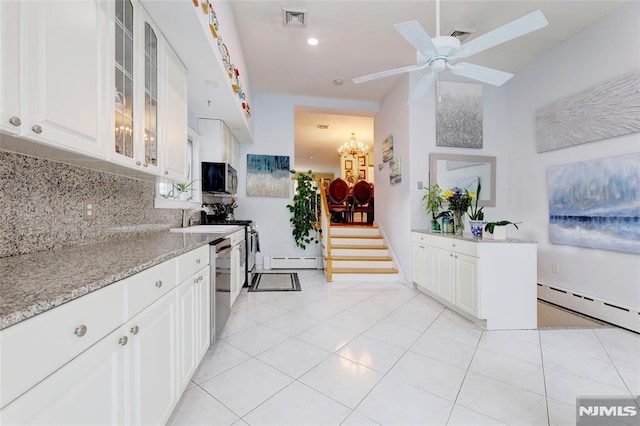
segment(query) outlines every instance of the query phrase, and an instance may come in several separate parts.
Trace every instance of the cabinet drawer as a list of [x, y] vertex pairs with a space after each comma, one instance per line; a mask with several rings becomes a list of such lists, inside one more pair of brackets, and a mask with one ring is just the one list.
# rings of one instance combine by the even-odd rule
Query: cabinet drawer
[[412, 232], [412, 242], [427, 244], [431, 237], [426, 234], [416, 232]]
[[229, 238], [232, 246], [233, 246], [239, 243], [244, 240], [244, 230], [240, 230], [230, 235]]
[[171, 259], [126, 279], [127, 283], [127, 295], [128, 299], [127, 320], [131, 318], [175, 287], [176, 283], [176, 259]]
[[125, 281], [120, 281], [48, 311], [4, 330], [0, 334], [0, 368], [2, 375], [0, 386], [0, 407], [4, 406], [121, 325], [124, 320]]
[[436, 241], [436, 247], [452, 251], [456, 253], [463, 254], [474, 257], [477, 257], [478, 249], [477, 250], [478, 244], [473, 242], [450, 238], [441, 238]]
[[181, 283], [195, 273], [204, 267], [209, 264], [210, 245], [206, 245], [177, 257], [177, 282]]

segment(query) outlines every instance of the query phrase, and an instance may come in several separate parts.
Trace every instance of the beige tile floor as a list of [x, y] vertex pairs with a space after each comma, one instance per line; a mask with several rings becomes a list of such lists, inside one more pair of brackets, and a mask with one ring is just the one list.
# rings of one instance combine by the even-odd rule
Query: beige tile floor
[[236, 303], [222, 338], [206, 355], [170, 420], [169, 424], [230, 425], [499, 425], [575, 425], [575, 397], [581, 395], [612, 395], [627, 396], [640, 394], [640, 335], [616, 328], [596, 328], [501, 331], [485, 331], [426, 296], [395, 282], [326, 283], [321, 271], [299, 271], [302, 292], [248, 293], [244, 290]]
[[538, 319], [538, 328], [542, 329], [549, 328], [608, 328], [612, 327], [611, 325], [574, 313], [570, 311], [542, 301], [538, 301], [537, 309]]

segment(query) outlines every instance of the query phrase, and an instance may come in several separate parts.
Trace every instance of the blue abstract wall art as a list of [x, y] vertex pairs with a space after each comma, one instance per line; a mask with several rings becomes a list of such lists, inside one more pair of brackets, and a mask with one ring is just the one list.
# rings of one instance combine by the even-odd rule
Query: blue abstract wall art
[[290, 158], [285, 156], [259, 155], [247, 154], [247, 195], [258, 197], [271, 197], [288, 198], [291, 184], [290, 163]]
[[640, 253], [640, 152], [626, 155], [550, 167], [548, 171], [549, 205], [549, 230], [551, 243], [595, 248], [635, 253]]

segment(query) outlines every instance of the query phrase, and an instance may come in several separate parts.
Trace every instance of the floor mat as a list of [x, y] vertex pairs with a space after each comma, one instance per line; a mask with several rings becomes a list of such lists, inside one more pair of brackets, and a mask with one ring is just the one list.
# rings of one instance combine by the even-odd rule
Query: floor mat
[[272, 291], [301, 291], [301, 289], [297, 273], [258, 273], [253, 276], [252, 284], [247, 291], [251, 292]]
[[604, 323], [592, 318], [578, 314], [555, 305], [539, 300], [538, 301], [538, 329], [570, 328], [602, 328], [611, 327], [611, 325]]

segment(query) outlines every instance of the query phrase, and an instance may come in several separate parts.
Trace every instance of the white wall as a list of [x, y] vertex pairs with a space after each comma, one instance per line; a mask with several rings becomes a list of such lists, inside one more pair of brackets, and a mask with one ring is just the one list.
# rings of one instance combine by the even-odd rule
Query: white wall
[[[422, 198], [426, 191], [418, 189], [418, 182], [422, 182], [425, 189], [429, 184], [429, 153], [453, 153], [469, 155], [485, 155], [497, 157], [497, 169], [496, 208], [484, 208], [486, 220], [510, 219], [515, 222], [520, 218], [508, 216], [508, 144], [506, 124], [507, 111], [506, 107], [507, 91], [505, 87], [496, 88], [485, 86], [483, 90], [483, 120], [484, 126], [483, 149], [475, 149], [436, 147], [435, 120], [436, 91], [435, 86], [428, 92], [423, 101], [409, 107], [406, 103], [411, 90], [418, 82], [422, 74], [417, 73], [402, 77], [382, 102], [380, 111], [375, 117], [376, 201], [376, 218], [385, 230], [405, 276], [410, 280], [411, 272], [411, 252], [410, 235], [411, 229], [419, 229], [430, 228], [430, 215], [426, 214]], [[381, 172], [376, 169], [382, 158], [382, 143], [389, 134], [394, 134], [394, 156], [403, 157], [403, 183], [393, 186], [389, 185], [389, 169], [387, 164]], [[518, 237], [516, 230], [510, 236]], [[443, 78], [450, 77], [445, 74]]]
[[[640, 3], [632, 2], [624, 5], [607, 18], [585, 29], [521, 70], [509, 83], [509, 153], [510, 159], [509, 216], [523, 221], [522, 237], [538, 240], [538, 282], [558, 286], [640, 310], [640, 257], [635, 254], [550, 244], [548, 233], [548, 199], [546, 173], [550, 166], [620, 155], [640, 151], [640, 133], [633, 134], [542, 153], [536, 153], [535, 128], [535, 112], [542, 106], [638, 69], [640, 61]], [[551, 274], [551, 263], [559, 264], [560, 274]]]
[[235, 214], [237, 218], [254, 220], [259, 227], [260, 233], [261, 254], [258, 255], [257, 263], [262, 263], [263, 256], [284, 255], [320, 255], [320, 245], [309, 247], [304, 251], [295, 246], [289, 222], [290, 214], [286, 207], [293, 200], [293, 180], [288, 198], [246, 197], [246, 154], [255, 154], [289, 156], [291, 161], [290, 168], [296, 169], [294, 162], [294, 107], [298, 105], [366, 111], [377, 111], [378, 104], [321, 98], [294, 97], [264, 94], [256, 94], [253, 103], [254, 119], [254, 145], [241, 145], [241, 156], [238, 169], [239, 186], [237, 199], [238, 205]]

